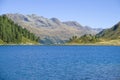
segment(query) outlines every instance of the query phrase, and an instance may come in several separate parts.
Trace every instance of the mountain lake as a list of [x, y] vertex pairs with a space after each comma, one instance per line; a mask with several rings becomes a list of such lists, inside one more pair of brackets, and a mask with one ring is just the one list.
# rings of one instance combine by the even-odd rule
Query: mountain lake
[[17, 45], [19, 46], [0, 46], [0, 80], [120, 80], [120, 46], [21, 46]]

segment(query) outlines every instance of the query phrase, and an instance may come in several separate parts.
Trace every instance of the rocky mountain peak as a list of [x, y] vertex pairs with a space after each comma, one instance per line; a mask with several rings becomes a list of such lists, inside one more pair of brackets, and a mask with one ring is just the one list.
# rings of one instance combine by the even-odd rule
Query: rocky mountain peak
[[54, 22], [59, 25], [61, 24], [60, 20], [56, 18], [51, 18], [50, 20]]

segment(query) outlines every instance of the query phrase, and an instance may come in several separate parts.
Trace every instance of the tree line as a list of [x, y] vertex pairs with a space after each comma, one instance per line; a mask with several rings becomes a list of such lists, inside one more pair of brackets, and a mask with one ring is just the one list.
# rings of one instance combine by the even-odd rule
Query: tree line
[[80, 37], [74, 36], [71, 37], [73, 38], [70, 38], [68, 42], [81, 43], [94, 43], [100, 41], [99, 38], [99, 37], [91, 35], [92, 34], [86, 34]]
[[22, 38], [24, 37], [33, 41], [39, 42], [37, 41], [39, 41], [39, 37], [36, 37], [33, 33], [29, 33], [31, 32], [29, 31], [25, 28], [22, 28], [20, 25], [16, 24], [10, 19], [5, 15], [1, 15], [3, 16], [0, 16], [0, 39], [5, 42], [8, 43], [21, 43], [22, 42]]

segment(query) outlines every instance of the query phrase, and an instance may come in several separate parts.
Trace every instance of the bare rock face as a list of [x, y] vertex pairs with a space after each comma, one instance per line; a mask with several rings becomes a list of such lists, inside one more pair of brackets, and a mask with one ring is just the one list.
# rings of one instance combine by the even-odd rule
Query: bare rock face
[[38, 16], [34, 14], [30, 15], [14, 14], [6, 14], [8, 18], [9, 18], [19, 25], [35, 34], [40, 37], [42, 43], [47, 44], [59, 44], [63, 43], [73, 36], [81, 36], [85, 34], [93, 34], [93, 35], [101, 31], [101, 29], [99, 30], [88, 27], [84, 27], [77, 22], [73, 21], [62, 22], [56, 18], [50, 18], [52, 19], [45, 18], [41, 16]]

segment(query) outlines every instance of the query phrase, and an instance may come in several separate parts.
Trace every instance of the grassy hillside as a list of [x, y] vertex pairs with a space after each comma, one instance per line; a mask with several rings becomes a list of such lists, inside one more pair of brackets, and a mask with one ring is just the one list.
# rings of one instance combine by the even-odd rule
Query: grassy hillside
[[0, 38], [0, 44], [5, 44], [5, 42], [3, 42]]
[[96, 35], [99, 36], [100, 38], [111, 39], [109, 40], [113, 39], [117, 39], [120, 38], [120, 22], [118, 23], [111, 28], [107, 29], [106, 29], [102, 31], [98, 34]]
[[102, 31], [98, 34], [94, 36], [90, 35], [84, 35], [81, 37], [74, 36], [71, 38], [70, 39], [67, 43], [69, 45], [120, 45], [120, 22], [118, 23], [111, 28], [107, 29], [106, 29]]
[[35, 41], [33, 41], [24, 37], [22, 37], [22, 43], [20, 44], [27, 44], [31, 45], [34, 44], [38, 45], [39, 43]]
[[3, 15], [1, 16], [0, 17], [0, 44], [17, 44], [28, 43], [26, 44], [30, 43], [28, 42], [33, 43], [31, 42], [36, 43], [34, 42], [38, 43], [39, 42], [39, 38], [34, 35], [34, 34], [29, 32], [27, 29], [23, 28], [17, 24], [16, 24], [11, 20], [6, 17], [8, 16]]
[[68, 45], [116, 45], [120, 46], [120, 39], [117, 39], [113, 40], [101, 40], [97, 42], [93, 43], [89, 42], [90, 43], [86, 43], [74, 42], [69, 42], [65, 44]]
[[106, 40], [99, 42], [96, 43], [96, 45], [119, 45], [120, 47], [120, 39], [116, 39], [112, 40]]
[[[33, 41], [24, 37], [22, 37], [22, 39], [21, 43], [17, 43], [18, 46], [18, 44], [21, 45], [39, 45], [41, 43], [34, 41]], [[1, 40], [0, 41], [0, 45], [15, 45], [17, 44], [12, 42], [8, 43], [4, 42]]]

